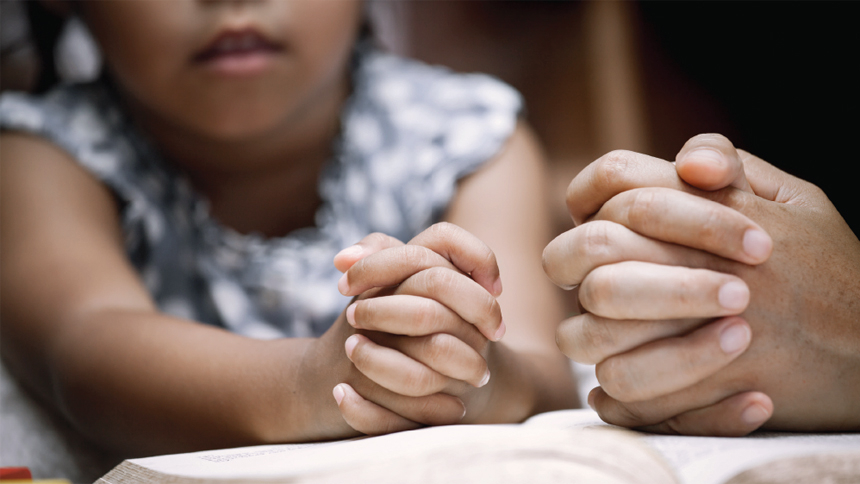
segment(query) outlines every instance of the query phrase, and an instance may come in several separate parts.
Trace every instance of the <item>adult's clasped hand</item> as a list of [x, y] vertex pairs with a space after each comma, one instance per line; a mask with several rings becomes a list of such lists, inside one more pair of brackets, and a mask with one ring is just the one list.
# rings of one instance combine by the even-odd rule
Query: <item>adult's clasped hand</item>
[[592, 163], [569, 184], [566, 201], [577, 226], [557, 237], [545, 248], [543, 262], [546, 273], [558, 286], [573, 288], [583, 313], [561, 323], [556, 338], [562, 351], [576, 362], [595, 363], [599, 386], [591, 392], [587, 401], [608, 423], [660, 432], [699, 435], [744, 435], [760, 427], [796, 431], [860, 430], [860, 271], [860, 242], [822, 190], [736, 148], [723, 135], [703, 134], [689, 140], [672, 163], [638, 153], [614, 151]]

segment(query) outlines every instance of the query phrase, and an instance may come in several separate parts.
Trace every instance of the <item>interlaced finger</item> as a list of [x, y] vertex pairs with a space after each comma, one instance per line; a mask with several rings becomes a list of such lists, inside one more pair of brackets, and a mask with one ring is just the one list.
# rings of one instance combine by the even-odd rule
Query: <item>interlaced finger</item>
[[371, 380], [385, 388], [399, 394], [414, 397], [426, 396], [442, 391], [448, 384], [448, 378], [425, 365], [394, 349], [379, 345], [362, 335], [356, 334], [349, 337], [345, 343], [346, 353], [357, 369]]
[[674, 265], [699, 268], [712, 266], [718, 263], [717, 258], [712, 255], [693, 249], [661, 241], [639, 234], [619, 223], [606, 220], [594, 220], [581, 225], [560, 235], [548, 244], [543, 253], [543, 267], [548, 277], [557, 285], [564, 288], [571, 288], [581, 283], [587, 274], [598, 267], [624, 261], [639, 261], [667, 265]]
[[417, 245], [405, 245], [377, 252], [358, 261], [343, 275], [338, 283], [338, 288], [343, 295], [354, 296], [374, 287], [384, 287], [397, 285], [418, 272], [434, 267], [443, 267], [456, 270], [455, 266], [447, 259], [430, 249]]
[[698, 318], [667, 320], [619, 320], [604, 318], [588, 312], [565, 320], [558, 326], [556, 339], [560, 350], [573, 361], [585, 364], [596, 364], [612, 356], [626, 352], [647, 343], [669, 337], [680, 336], [705, 323], [708, 319]]
[[[440, 303], [455, 313], [463, 320], [471, 324], [489, 340], [498, 341], [504, 333], [501, 309], [496, 299], [481, 286], [473, 280], [460, 272], [441, 267], [433, 267], [420, 272], [409, 278], [396, 288], [393, 294], [418, 296], [430, 299]], [[460, 334], [464, 332], [460, 331], [451, 334]]]
[[672, 189], [654, 187], [629, 190], [619, 194], [606, 202], [595, 215], [595, 219], [613, 221], [647, 237], [698, 249], [746, 264], [758, 264], [765, 261], [770, 255], [773, 243], [770, 237], [760, 226], [738, 211], [711, 200]]
[[631, 261], [607, 265], [598, 267], [588, 274], [578, 289], [578, 297], [583, 308], [602, 317], [621, 320], [626, 319], [659, 320], [689, 318], [708, 318], [738, 314], [744, 311], [749, 303], [750, 295], [746, 283], [737, 276], [709, 270], [654, 264], [643, 262]]
[[597, 364], [596, 369], [597, 378], [606, 393], [621, 402], [633, 402], [644, 401], [671, 394], [699, 383], [725, 367], [744, 352], [750, 343], [752, 337], [750, 327], [741, 317], [729, 317], [706, 325], [684, 336], [665, 338], [636, 348], [628, 352], [611, 357]]
[[491, 249], [482, 241], [467, 231], [451, 223], [442, 222], [435, 224], [408, 242], [409, 245], [418, 245], [426, 247], [441, 255], [448, 260], [461, 271], [469, 275], [492, 295], [498, 297], [502, 291], [502, 285], [495, 255]]

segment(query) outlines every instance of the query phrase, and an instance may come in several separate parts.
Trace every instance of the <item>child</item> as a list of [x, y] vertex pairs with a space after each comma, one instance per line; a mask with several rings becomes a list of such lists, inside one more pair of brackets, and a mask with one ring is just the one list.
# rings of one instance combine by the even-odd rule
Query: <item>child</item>
[[[11, 93], [0, 100], [2, 134], [2, 354], [7, 365], [27, 385], [58, 408], [75, 427], [105, 448], [136, 455], [271, 442], [309, 441], [459, 422], [513, 422], [539, 412], [576, 404], [570, 368], [553, 344], [561, 305], [538, 262], [549, 235], [541, 191], [540, 154], [527, 127], [515, 120], [521, 101], [510, 88], [484, 76], [454, 74], [380, 53], [358, 39], [363, 10], [359, 1], [161, 2], [131, 1], [73, 3], [99, 45], [107, 67], [99, 82], [58, 87], [41, 98]], [[502, 298], [499, 272], [507, 274]]]

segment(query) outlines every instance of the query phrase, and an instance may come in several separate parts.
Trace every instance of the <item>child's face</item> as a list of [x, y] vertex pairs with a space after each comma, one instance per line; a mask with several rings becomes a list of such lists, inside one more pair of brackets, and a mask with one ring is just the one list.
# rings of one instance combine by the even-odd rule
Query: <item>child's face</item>
[[227, 140], [253, 137], [290, 124], [330, 96], [342, 91], [347, 74], [348, 62], [361, 20], [361, 3], [357, 0], [125, 0], [80, 2], [80, 12], [100, 46], [110, 72], [135, 105], [156, 116], [158, 120], [203, 136]]

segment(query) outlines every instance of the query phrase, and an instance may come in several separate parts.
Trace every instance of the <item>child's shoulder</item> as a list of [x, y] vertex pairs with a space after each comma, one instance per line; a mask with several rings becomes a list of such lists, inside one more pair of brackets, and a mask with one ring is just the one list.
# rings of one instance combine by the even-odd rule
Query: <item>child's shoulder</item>
[[93, 135], [93, 131], [102, 131], [108, 128], [113, 118], [114, 105], [106, 87], [100, 81], [83, 84], [63, 84], [41, 95], [30, 94], [21, 92], [8, 92], [0, 95], [0, 127], [5, 130], [23, 131], [52, 137]]
[[39, 138], [63, 150], [76, 162], [98, 179], [120, 194], [131, 179], [145, 171], [153, 172], [148, 163], [143, 163], [145, 156], [144, 144], [135, 135], [122, 111], [115, 95], [105, 81], [95, 81], [81, 84], [62, 84], [43, 94], [37, 95], [18, 92], [4, 93], [0, 98], [0, 130], [28, 134]]

